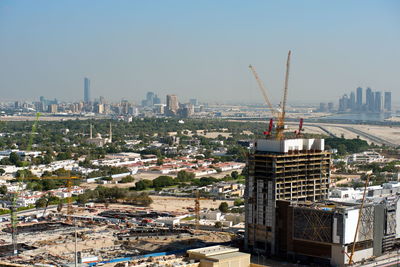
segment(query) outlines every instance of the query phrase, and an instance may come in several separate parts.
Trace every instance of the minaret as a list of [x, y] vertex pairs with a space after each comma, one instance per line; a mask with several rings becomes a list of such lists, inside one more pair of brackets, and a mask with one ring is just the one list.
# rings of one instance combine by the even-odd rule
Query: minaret
[[109, 135], [109, 143], [112, 143], [112, 125], [110, 121]]
[[90, 124], [90, 139], [94, 138], [92, 136], [92, 124]]

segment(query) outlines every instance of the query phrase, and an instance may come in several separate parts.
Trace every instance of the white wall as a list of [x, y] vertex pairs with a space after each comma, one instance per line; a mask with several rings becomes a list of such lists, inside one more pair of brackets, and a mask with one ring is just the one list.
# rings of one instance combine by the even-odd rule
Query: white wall
[[261, 151], [278, 152], [287, 152], [290, 150], [304, 150], [302, 149], [309, 150], [311, 149], [316, 150], [324, 150], [324, 139], [294, 139], [278, 140], [274, 140], [259, 139], [257, 142], [257, 150]]
[[344, 243], [347, 244], [351, 243], [355, 240], [354, 239], [359, 213], [359, 209], [355, 209], [353, 210], [347, 210], [348, 215], [346, 219], [345, 217], [345, 222], [344, 229], [345, 227]]
[[[342, 251], [346, 250], [347, 253], [350, 254], [351, 247], [346, 247], [346, 248], [339, 245], [333, 245], [331, 248], [331, 265], [334, 266], [346, 266], [344, 265], [349, 263], [349, 257]], [[373, 255], [373, 248], [369, 248], [364, 250], [356, 251], [353, 256], [353, 261], [355, 262], [359, 262], [365, 259], [371, 258]]]

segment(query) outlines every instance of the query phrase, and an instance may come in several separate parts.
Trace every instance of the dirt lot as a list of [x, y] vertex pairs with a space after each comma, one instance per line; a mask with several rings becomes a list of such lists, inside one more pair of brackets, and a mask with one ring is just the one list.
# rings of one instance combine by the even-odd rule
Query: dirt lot
[[[181, 212], [187, 211], [187, 207], [194, 208], [195, 204], [194, 201], [196, 200], [193, 198], [185, 198], [165, 196], [151, 196], [154, 202], [151, 206], [151, 208], [158, 211]], [[212, 208], [217, 209], [221, 202], [226, 202], [230, 205], [233, 205], [233, 201], [209, 200], [201, 200], [200, 203], [201, 208]]]

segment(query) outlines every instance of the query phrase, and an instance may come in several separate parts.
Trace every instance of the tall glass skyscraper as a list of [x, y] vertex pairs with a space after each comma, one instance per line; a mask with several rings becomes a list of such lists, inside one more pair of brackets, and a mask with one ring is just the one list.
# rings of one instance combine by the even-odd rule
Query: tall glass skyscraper
[[356, 105], [359, 110], [361, 110], [363, 104], [363, 100], [362, 93], [363, 89], [360, 87], [358, 87], [356, 91]]
[[392, 107], [391, 109], [392, 103], [391, 96], [391, 92], [385, 92], [384, 95], [384, 107], [385, 111], [391, 111]]
[[89, 103], [91, 99], [90, 94], [90, 81], [86, 76], [84, 79], [84, 101], [85, 103]]

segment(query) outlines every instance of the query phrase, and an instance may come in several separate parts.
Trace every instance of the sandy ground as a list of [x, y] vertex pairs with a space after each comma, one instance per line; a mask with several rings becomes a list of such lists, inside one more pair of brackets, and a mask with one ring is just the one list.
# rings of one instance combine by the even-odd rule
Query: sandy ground
[[[153, 196], [152, 194], [151, 198], [153, 199], [153, 204], [151, 204], [151, 208], [158, 211], [179, 212], [187, 212], [187, 207], [194, 208], [195, 204], [195, 198], [184, 198], [165, 196]], [[217, 209], [221, 202], [226, 202], [230, 205], [233, 205], [233, 201], [227, 200], [216, 200], [202, 199], [200, 202], [201, 209], [205, 208], [212, 209], [210, 208]]]
[[[355, 179], [360, 179], [361, 177], [361, 175], [341, 174], [332, 174], [331, 177], [332, 184], [335, 185], [346, 184], [350, 182]], [[338, 178], [345, 178], [338, 181], [335, 180]]]
[[[331, 132], [335, 135], [339, 137], [344, 136], [344, 138], [349, 139], [353, 139], [357, 138], [357, 134], [345, 129], [340, 127], [330, 126], [324, 126], [327, 130]], [[364, 139], [365, 140], [370, 143], [372, 141], [368, 139], [360, 136], [360, 138]]]
[[388, 126], [384, 126], [366, 125], [356, 125], [352, 127], [360, 130], [361, 131], [371, 134], [386, 140], [393, 143], [398, 144], [400, 145], [400, 127], [396, 126], [392, 126], [392, 127]]

